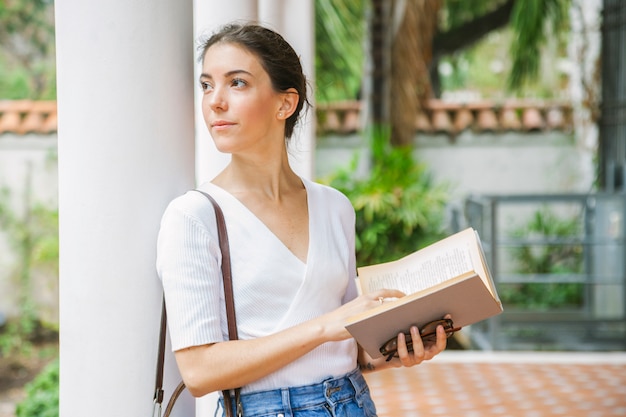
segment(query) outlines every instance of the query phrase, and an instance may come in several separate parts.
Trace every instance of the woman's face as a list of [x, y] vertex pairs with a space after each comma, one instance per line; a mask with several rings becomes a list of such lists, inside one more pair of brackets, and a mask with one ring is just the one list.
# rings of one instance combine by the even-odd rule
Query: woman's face
[[277, 141], [284, 142], [284, 115], [280, 114], [283, 94], [275, 92], [268, 75], [256, 56], [237, 44], [227, 43], [218, 43], [208, 49], [204, 57], [200, 81], [203, 91], [202, 108], [204, 119], [218, 150], [227, 153], [238, 153], [250, 151], [261, 152], [270, 150], [269, 144]]

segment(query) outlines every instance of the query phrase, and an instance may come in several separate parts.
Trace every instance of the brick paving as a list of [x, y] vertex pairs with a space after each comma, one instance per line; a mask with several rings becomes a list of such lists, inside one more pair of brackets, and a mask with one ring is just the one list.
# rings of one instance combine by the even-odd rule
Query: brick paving
[[380, 417], [444, 416], [453, 417], [487, 417], [491, 416], [526, 417], [561, 416], [584, 417], [626, 416], [626, 353], [550, 353], [446, 351], [431, 361], [412, 368], [387, 370], [366, 375]]

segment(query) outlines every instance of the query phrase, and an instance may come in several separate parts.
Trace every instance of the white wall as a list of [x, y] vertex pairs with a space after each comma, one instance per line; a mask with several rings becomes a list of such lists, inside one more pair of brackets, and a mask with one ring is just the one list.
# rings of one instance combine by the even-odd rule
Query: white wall
[[[588, 149], [577, 146], [571, 135], [559, 132], [526, 134], [518, 132], [486, 134], [475, 135], [465, 131], [453, 141], [446, 135], [420, 135], [416, 138], [415, 157], [427, 165], [436, 182], [449, 184], [452, 200], [461, 200], [471, 194], [572, 193], [582, 193], [591, 191], [595, 169], [594, 153]], [[362, 138], [356, 135], [341, 137], [328, 136], [318, 139], [316, 172], [317, 176], [326, 176], [339, 167], [347, 165], [355, 153], [362, 155], [362, 171], [366, 169], [368, 153]]]
[[[56, 136], [49, 136], [4, 134], [0, 136], [0, 190], [6, 189], [9, 193], [1, 204], [5, 205], [12, 216], [16, 216], [19, 221], [25, 221], [27, 209], [39, 205], [55, 210], [58, 206], [57, 158], [56, 160], [57, 146]], [[5, 318], [16, 316], [19, 311], [16, 296], [20, 287], [16, 282], [16, 277], [19, 272], [20, 265], [16, 250], [12, 245], [17, 237], [0, 230], [0, 323]], [[31, 285], [32, 291], [30, 295], [39, 306], [41, 318], [47, 322], [58, 323], [58, 281], [57, 274], [34, 270]]]

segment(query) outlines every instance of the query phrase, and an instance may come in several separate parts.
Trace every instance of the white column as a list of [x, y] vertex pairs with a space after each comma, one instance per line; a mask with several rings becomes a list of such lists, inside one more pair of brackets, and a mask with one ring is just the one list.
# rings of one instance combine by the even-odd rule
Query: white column
[[[96, 2], [77, 0], [57, 0], [55, 4], [58, 76], [60, 253], [60, 340], [61, 358], [60, 415], [67, 417], [151, 416], [161, 296], [160, 286], [155, 271], [155, 245], [160, 218], [168, 201], [194, 185], [194, 150], [192, 70], [192, 8], [190, 3], [173, 0], [150, 2], [139, 0], [115, 0]], [[178, 409], [179, 415], [193, 413], [193, 404], [189, 401]], [[176, 377], [170, 372], [176, 367], [170, 362], [165, 376], [174, 385]]]
[[[209, 35], [225, 24], [235, 21], [255, 21], [257, 17], [257, 5], [255, 0], [227, 0], [227, 6], [223, 0], [194, 0], [194, 28], [196, 40]], [[223, 169], [230, 160], [230, 155], [221, 153], [217, 150], [204, 122], [201, 110], [201, 92], [197, 81], [201, 72], [201, 65], [198, 61], [199, 56], [196, 51], [195, 81], [196, 125], [196, 175], [198, 183], [209, 181]]]
[[[280, 33], [289, 42], [300, 57], [305, 75], [309, 81], [309, 100], [314, 105], [314, 93], [313, 89], [315, 77], [314, 69], [315, 57], [315, 27], [314, 4], [313, 0], [259, 0], [259, 20], [263, 23]], [[290, 160], [294, 170], [304, 177], [312, 179], [315, 171], [314, 166], [316, 127], [315, 111], [309, 108], [309, 111], [303, 114], [294, 131], [290, 144]]]

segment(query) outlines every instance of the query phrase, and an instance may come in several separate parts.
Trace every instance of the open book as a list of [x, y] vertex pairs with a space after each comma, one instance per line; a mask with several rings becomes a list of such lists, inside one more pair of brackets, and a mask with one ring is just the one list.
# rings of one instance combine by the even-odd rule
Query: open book
[[439, 319], [450, 313], [455, 327], [463, 327], [496, 315], [502, 312], [502, 306], [487, 265], [478, 234], [474, 229], [468, 228], [398, 260], [381, 264], [358, 268], [358, 285], [361, 292], [365, 294], [382, 288], [397, 289], [408, 295], [401, 298], [386, 301], [378, 307], [351, 317], [346, 324], [347, 329], [361, 346], [374, 358], [382, 356], [379, 349], [385, 342], [399, 333], [408, 331], [412, 325], [421, 326], [433, 320]]

